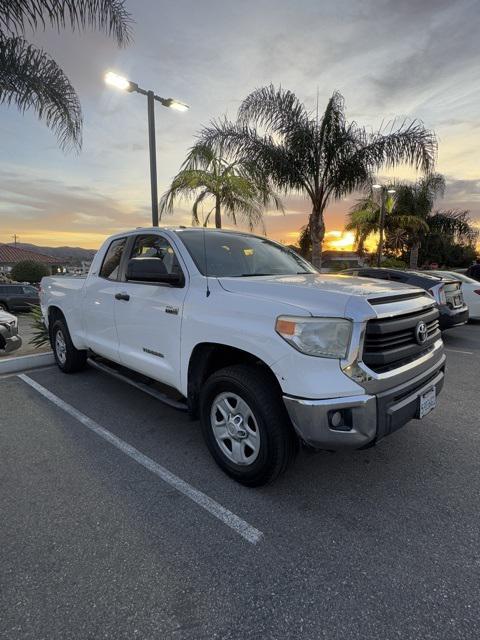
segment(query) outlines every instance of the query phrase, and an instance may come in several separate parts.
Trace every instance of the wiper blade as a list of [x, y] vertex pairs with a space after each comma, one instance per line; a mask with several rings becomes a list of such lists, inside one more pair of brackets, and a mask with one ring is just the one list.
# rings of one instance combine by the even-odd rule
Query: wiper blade
[[232, 277], [240, 277], [273, 276], [278, 276], [301, 275], [312, 275], [313, 273], [314, 272], [303, 271], [305, 272], [285, 273], [256, 273], [258, 272], [252, 273], [245, 273], [234, 276], [229, 276]]
[[266, 273], [244, 273], [234, 277], [244, 277], [261, 276], [265, 276], [280, 275], [282, 274]]

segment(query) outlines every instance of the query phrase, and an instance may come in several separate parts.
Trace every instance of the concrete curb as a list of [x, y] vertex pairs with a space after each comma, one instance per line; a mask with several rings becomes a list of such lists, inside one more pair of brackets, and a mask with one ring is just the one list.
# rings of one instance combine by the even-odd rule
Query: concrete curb
[[51, 365], [55, 363], [53, 353], [52, 351], [44, 353], [14, 357], [0, 358], [0, 376], [2, 375], [15, 373], [27, 370]]

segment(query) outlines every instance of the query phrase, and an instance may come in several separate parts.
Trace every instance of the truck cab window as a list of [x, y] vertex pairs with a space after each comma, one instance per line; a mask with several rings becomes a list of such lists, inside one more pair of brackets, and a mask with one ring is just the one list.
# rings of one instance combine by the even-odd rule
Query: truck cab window
[[141, 235], [136, 238], [130, 257], [132, 259], [142, 257], [156, 258], [161, 261], [165, 269], [165, 273], [170, 274], [180, 274], [182, 271], [173, 248], [166, 238], [159, 235]]
[[112, 280], [117, 280], [121, 259], [126, 243], [126, 238], [120, 238], [113, 241], [110, 245], [104, 259], [100, 272], [100, 277]]

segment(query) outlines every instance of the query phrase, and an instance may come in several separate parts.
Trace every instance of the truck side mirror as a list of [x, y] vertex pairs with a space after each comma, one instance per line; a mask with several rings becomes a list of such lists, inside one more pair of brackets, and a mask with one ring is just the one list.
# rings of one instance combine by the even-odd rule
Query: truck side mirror
[[126, 271], [126, 280], [131, 281], [168, 284], [174, 287], [184, 287], [184, 277], [182, 273], [168, 273], [162, 260], [158, 258], [144, 257], [140, 257], [129, 260]]

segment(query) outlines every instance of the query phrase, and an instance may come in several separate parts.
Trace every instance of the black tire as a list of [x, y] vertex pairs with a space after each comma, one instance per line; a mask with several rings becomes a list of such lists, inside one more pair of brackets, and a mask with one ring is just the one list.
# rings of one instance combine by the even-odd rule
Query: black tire
[[[72, 343], [66, 322], [62, 319], [58, 319], [54, 323], [51, 330], [51, 342], [56, 363], [63, 373], [72, 373], [80, 371], [86, 366], [87, 354], [87, 350], [77, 350]], [[63, 353], [58, 343], [59, 334], [62, 336], [65, 344], [65, 350]]]
[[8, 312], [9, 310], [9, 309], [6, 303], [0, 302], [0, 310], [3, 311]]
[[[241, 484], [252, 487], [265, 485], [275, 480], [286, 469], [298, 450], [298, 440], [292, 427], [278, 389], [270, 374], [259, 366], [235, 365], [220, 370], [212, 375], [203, 386], [200, 397], [200, 414], [203, 436], [210, 451], [217, 464], [230, 476]], [[259, 446], [257, 455], [252, 463], [237, 464], [225, 455], [215, 437], [211, 419], [212, 404], [221, 394], [232, 392], [246, 402], [254, 417], [259, 433]]]

